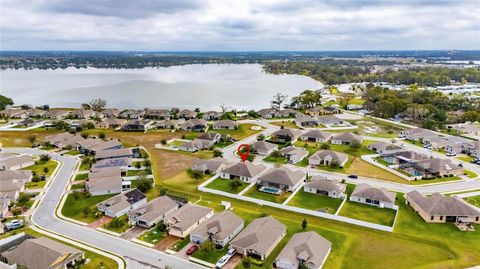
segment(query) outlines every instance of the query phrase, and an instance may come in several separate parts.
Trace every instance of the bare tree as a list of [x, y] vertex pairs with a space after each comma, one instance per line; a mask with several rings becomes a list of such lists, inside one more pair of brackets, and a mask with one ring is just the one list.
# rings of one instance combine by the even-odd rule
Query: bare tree
[[286, 100], [288, 96], [284, 94], [280, 93], [278, 93], [273, 96], [273, 101], [272, 99], [271, 104], [272, 108], [279, 109], [283, 108], [282, 107], [282, 105]]
[[89, 104], [92, 110], [99, 112], [103, 110], [106, 107], [107, 101], [103, 99], [99, 98], [97, 99], [93, 99]]

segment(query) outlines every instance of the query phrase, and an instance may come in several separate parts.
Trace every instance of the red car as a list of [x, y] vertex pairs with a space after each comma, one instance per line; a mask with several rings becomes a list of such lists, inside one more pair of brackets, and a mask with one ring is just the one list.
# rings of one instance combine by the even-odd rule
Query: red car
[[197, 245], [193, 245], [187, 249], [186, 254], [189, 255], [193, 254], [198, 248], [198, 247]]

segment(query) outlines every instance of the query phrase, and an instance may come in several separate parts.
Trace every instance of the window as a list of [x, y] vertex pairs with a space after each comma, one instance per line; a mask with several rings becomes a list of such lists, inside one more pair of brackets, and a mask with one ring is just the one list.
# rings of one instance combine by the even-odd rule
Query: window
[[434, 220], [434, 216], [431, 216], [430, 220]]
[[440, 216], [440, 220], [442, 221], [443, 220], [443, 216]]

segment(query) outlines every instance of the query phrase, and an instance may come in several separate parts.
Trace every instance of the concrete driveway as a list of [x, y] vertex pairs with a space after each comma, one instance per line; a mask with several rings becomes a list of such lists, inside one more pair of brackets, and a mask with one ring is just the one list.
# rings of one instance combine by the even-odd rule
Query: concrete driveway
[[191, 246], [196, 245], [195, 243], [191, 242], [189, 243], [183, 248], [178, 252], [175, 254], [173, 255], [175, 256], [183, 259], [188, 260], [189, 256], [189, 255], [186, 254], [186, 252]]

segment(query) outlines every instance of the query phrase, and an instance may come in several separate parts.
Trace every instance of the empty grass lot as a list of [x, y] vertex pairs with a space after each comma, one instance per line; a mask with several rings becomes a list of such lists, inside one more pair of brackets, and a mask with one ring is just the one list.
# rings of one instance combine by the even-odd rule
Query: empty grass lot
[[240, 192], [248, 186], [248, 183], [242, 181], [238, 181], [241, 183], [241, 187], [240, 185], [237, 190], [235, 190], [231, 189], [230, 184], [230, 180], [226, 179], [218, 178], [206, 185], [207, 188], [213, 189], [236, 194]]
[[302, 190], [298, 191], [296, 195], [289, 201], [289, 205], [298, 207], [317, 211], [320, 210], [328, 212], [326, 213], [334, 214], [337, 210], [341, 204], [343, 200], [329, 197], [325, 195], [317, 194], [310, 193], [306, 192], [302, 189]]
[[271, 194], [263, 192], [257, 190], [256, 186], [254, 186], [243, 195], [246, 196], [259, 199], [268, 201], [276, 203], [282, 203], [292, 194], [289, 192], [283, 192], [279, 195]]
[[62, 209], [62, 214], [66, 217], [74, 219], [86, 223], [90, 223], [101, 218], [103, 216], [97, 210], [96, 204], [114, 196], [114, 194], [87, 197], [81, 193], [77, 195], [69, 194]]
[[[388, 226], [392, 226], [394, 222], [396, 211], [392, 209], [385, 208], [381, 208], [360, 203], [354, 202], [347, 200], [340, 211], [339, 215], [369, 222]], [[348, 194], [348, 200], [356, 185], [348, 184], [346, 193]]]
[[464, 200], [473, 205], [480, 208], [480, 195], [476, 195], [478, 196], [473, 196], [464, 198]]

